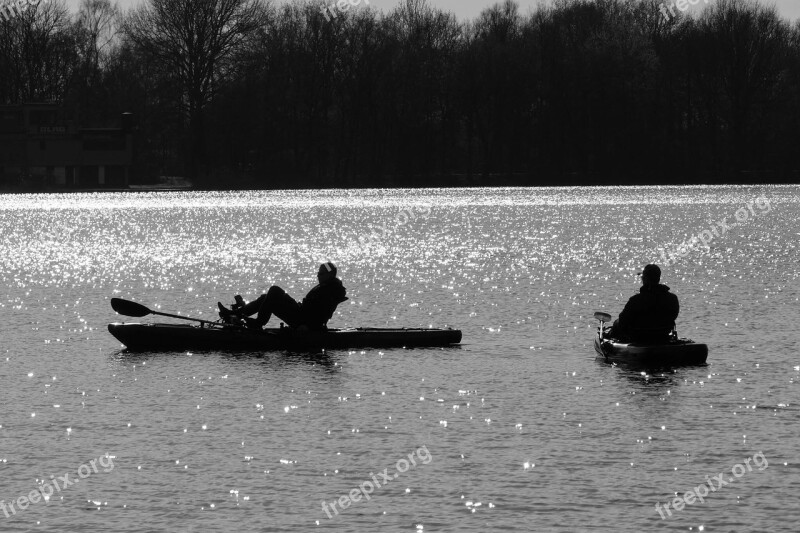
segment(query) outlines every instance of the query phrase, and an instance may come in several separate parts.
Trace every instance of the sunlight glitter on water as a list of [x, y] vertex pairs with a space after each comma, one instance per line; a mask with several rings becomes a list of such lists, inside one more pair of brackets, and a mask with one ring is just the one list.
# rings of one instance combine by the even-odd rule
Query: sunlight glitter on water
[[[0, 403], [11, 407], [0, 421], [5, 498], [26, 494], [37, 475], [68, 473], [101, 451], [118, 455], [118, 468], [63, 494], [58, 507], [31, 507], [23, 519], [41, 521], [40, 531], [101, 530], [111, 522], [119, 532], [165, 528], [179, 508], [188, 528], [269, 527], [302, 530], [320, 521], [322, 527], [406, 529], [481, 531], [488, 527], [576, 531], [605, 522], [619, 531], [651, 530], [660, 520], [652, 505], [741, 460], [743, 446], [790, 465], [778, 478], [772, 466], [751, 482], [778, 487], [796, 485], [794, 405], [799, 378], [796, 355], [798, 187], [663, 188], [403, 190], [29, 195], [0, 197], [2, 305], [5, 351], [0, 370]], [[229, 303], [235, 293], [251, 300], [275, 282], [299, 299], [313, 284], [318, 262], [336, 261], [351, 299], [336, 312], [335, 325], [454, 326], [465, 330], [462, 349], [332, 351], [324, 355], [203, 353], [129, 354], [104, 330], [107, 322], [124, 319], [110, 311], [108, 298], [118, 295], [167, 312], [216, 319], [216, 302]], [[636, 273], [664, 247], [682, 242], [762, 193], [774, 198], [775, 210], [717, 239], [709, 252], [695, 252], [665, 271], [665, 280], [682, 299], [679, 332], [711, 344], [711, 367], [644, 374], [595, 362], [592, 347], [595, 309], [617, 313], [637, 287]], [[725, 522], [729, 528], [746, 529], [747, 517], [731, 517], [725, 506], [737, 497], [763, 528], [777, 530], [795, 509], [788, 496], [760, 494], [743, 485], [673, 520], [678, 528]], [[425, 444], [433, 457], [329, 522], [318, 503], [338, 498]], [[105, 502], [95, 514], [75, 514], [89, 502]], [[763, 509], [784, 508], [781, 521]], [[366, 244], [358, 238], [380, 233]]]

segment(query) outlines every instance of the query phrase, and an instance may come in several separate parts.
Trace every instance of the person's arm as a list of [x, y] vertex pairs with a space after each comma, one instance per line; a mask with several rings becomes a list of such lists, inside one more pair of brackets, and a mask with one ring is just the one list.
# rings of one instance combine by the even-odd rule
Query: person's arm
[[670, 310], [670, 315], [673, 322], [674, 323], [679, 315], [680, 309], [679, 300], [677, 296], [673, 294], [673, 304]]
[[618, 318], [619, 322], [618, 323], [621, 328], [626, 328], [630, 326], [636, 313], [635, 309], [636, 305], [636, 300], [639, 295], [633, 295], [628, 301], [625, 306], [623, 310], [620, 314]]
[[339, 285], [339, 286], [331, 290], [325, 303], [325, 307], [323, 324], [326, 324], [330, 320], [339, 304], [347, 300], [346, 294], [346, 290], [343, 285]]
[[307, 295], [303, 302], [303, 309], [310, 322], [314, 325], [325, 325], [330, 319], [334, 313], [339, 303], [347, 300], [346, 295], [346, 289], [342, 286], [337, 287], [335, 286], [328, 287], [324, 286], [317, 286]]

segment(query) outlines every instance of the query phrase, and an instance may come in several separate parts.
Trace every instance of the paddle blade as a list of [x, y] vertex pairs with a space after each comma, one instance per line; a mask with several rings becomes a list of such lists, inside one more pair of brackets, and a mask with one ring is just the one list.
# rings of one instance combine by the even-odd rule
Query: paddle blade
[[610, 314], [602, 312], [595, 312], [593, 317], [600, 321], [605, 322], [610, 322], [612, 318]]
[[142, 305], [135, 302], [117, 298], [111, 298], [111, 305], [113, 310], [122, 315], [133, 317], [143, 317], [152, 313], [152, 311]]

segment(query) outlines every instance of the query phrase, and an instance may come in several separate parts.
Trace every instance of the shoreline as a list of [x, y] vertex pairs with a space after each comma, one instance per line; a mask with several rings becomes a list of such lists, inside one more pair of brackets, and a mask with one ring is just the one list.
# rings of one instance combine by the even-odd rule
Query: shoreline
[[413, 186], [387, 186], [315, 187], [230, 187], [222, 188], [200, 187], [145, 187], [123, 188], [51, 189], [32, 188], [6, 189], [0, 188], [0, 195], [58, 194], [119, 193], [187, 192], [221, 192], [244, 191], [276, 191], [351, 190], [365, 190], [388, 189], [404, 190], [425, 189], [459, 189], [482, 188], [518, 188], [525, 189], [548, 188], [577, 188], [581, 187], [596, 188], [621, 187], [629, 188], [638, 187], [716, 187], [742, 186], [746, 187], [769, 186], [800, 186], [800, 179], [796, 182], [783, 181], [769, 182], [733, 182], [697, 183], [554, 183], [530, 185], [522, 184], [499, 184], [451, 185]]

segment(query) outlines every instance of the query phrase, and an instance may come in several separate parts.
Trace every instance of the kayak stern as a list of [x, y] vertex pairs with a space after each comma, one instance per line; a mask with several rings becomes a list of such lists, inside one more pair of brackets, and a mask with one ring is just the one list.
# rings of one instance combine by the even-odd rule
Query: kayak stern
[[597, 354], [607, 362], [649, 367], [694, 366], [706, 364], [708, 352], [708, 346], [685, 339], [659, 344], [625, 343], [612, 339], [601, 339], [597, 336], [594, 342], [594, 347]]

